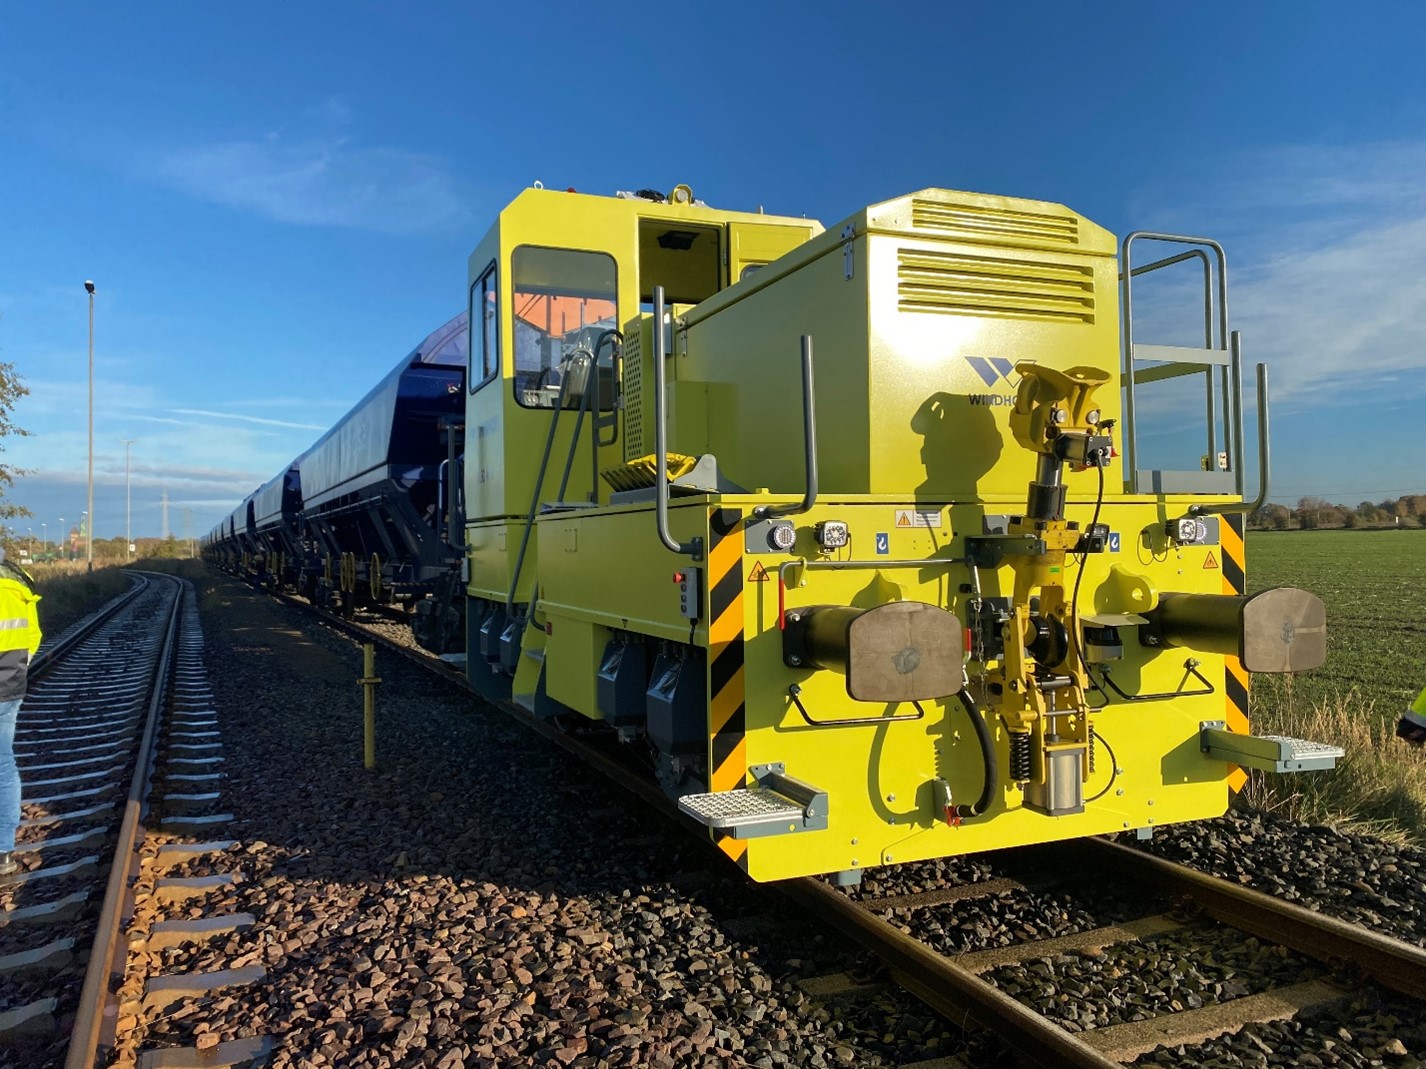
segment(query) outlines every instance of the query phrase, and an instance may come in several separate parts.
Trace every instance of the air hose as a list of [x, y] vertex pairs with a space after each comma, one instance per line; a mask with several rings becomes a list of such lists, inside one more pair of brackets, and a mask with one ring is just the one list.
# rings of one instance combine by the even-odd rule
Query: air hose
[[967, 687], [963, 685], [958, 695], [969, 716], [981, 748], [984, 768], [984, 782], [981, 795], [973, 805], [956, 805], [955, 812], [957, 817], [963, 819], [978, 816], [985, 812], [998, 789], [998, 769], [994, 742], [989, 726], [979, 710]]

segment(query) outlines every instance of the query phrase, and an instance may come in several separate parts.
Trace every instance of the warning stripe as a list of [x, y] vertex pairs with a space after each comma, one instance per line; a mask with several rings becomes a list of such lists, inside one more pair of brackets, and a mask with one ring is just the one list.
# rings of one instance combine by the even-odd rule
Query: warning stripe
[[[1222, 556], [1222, 592], [1227, 595], [1242, 595], [1245, 591], [1245, 560], [1243, 528], [1243, 519], [1239, 514], [1222, 517], [1220, 532]], [[1230, 655], [1225, 657], [1225, 722], [1229, 730], [1241, 733], [1249, 733], [1249, 676], [1238, 657]], [[1230, 769], [1228, 780], [1229, 789], [1238, 792], [1247, 781], [1247, 772], [1235, 766]]]
[[[715, 509], [710, 518], [708, 629], [710, 758], [709, 790], [717, 792], [743, 787], [747, 769], [745, 738], [744, 623], [743, 596], [744, 587], [742, 513], [736, 509]], [[745, 869], [747, 865], [747, 842], [720, 835], [716, 840], [721, 849]]]

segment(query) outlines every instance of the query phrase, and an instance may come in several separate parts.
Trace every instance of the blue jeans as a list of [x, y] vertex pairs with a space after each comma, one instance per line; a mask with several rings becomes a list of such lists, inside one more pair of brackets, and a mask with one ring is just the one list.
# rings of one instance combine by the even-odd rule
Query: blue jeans
[[17, 720], [22, 700], [0, 702], [0, 853], [12, 851], [15, 845], [15, 836], [20, 818], [21, 784], [13, 747]]

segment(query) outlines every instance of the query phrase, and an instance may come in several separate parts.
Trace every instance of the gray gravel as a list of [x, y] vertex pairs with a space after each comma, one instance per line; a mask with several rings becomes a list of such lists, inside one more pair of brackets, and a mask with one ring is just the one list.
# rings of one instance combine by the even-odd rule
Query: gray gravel
[[1124, 841], [1155, 854], [1252, 887], [1263, 892], [1421, 946], [1426, 944], [1426, 853], [1419, 848], [1395, 846], [1367, 836], [1346, 834], [1328, 827], [1295, 825], [1267, 814], [1230, 812], [1224, 817], [1192, 825], [1176, 825], [1160, 829], [1154, 839], [1144, 843], [1126, 837]]
[[992, 971], [985, 977], [1005, 991], [1073, 1032], [1142, 1020], [1166, 1013], [1196, 1009], [1311, 979], [1322, 973], [1310, 961], [1283, 948], [1227, 931], [1194, 930], [1168, 933], [1139, 942], [1110, 946], [1097, 953], [1076, 952]]

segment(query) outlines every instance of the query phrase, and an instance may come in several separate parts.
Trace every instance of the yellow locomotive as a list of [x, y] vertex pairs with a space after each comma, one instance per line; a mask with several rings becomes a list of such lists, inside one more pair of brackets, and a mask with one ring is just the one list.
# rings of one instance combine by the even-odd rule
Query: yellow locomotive
[[[469, 260], [470, 347], [464, 464], [467, 672], [483, 695], [620, 740], [754, 880], [833, 872], [847, 882], [874, 866], [1217, 816], [1248, 765], [1283, 770], [1330, 767], [1341, 751], [1300, 740], [1252, 737], [1246, 719], [1248, 674], [1314, 668], [1325, 656], [1325, 613], [1317, 597], [1288, 587], [1244, 597], [1243, 383], [1240, 344], [1227, 325], [1226, 268], [1216, 243], [1156, 234], [1131, 234], [1120, 247], [1110, 233], [1058, 204], [931, 189], [869, 207], [828, 229], [805, 219], [713, 210], [685, 188], [605, 197], [532, 188], [509, 204]], [[1176, 471], [1139, 467], [1136, 435], [1148, 384], [1188, 376], [1204, 383], [1207, 453]], [[1133, 279], [1181, 262], [1203, 266], [1206, 338], [1199, 348], [1147, 345], [1133, 336]], [[1266, 380], [1258, 368], [1261, 486], [1266, 494]], [[1135, 264], [1134, 252], [1170, 241], [1182, 247], [1160, 260]]]

